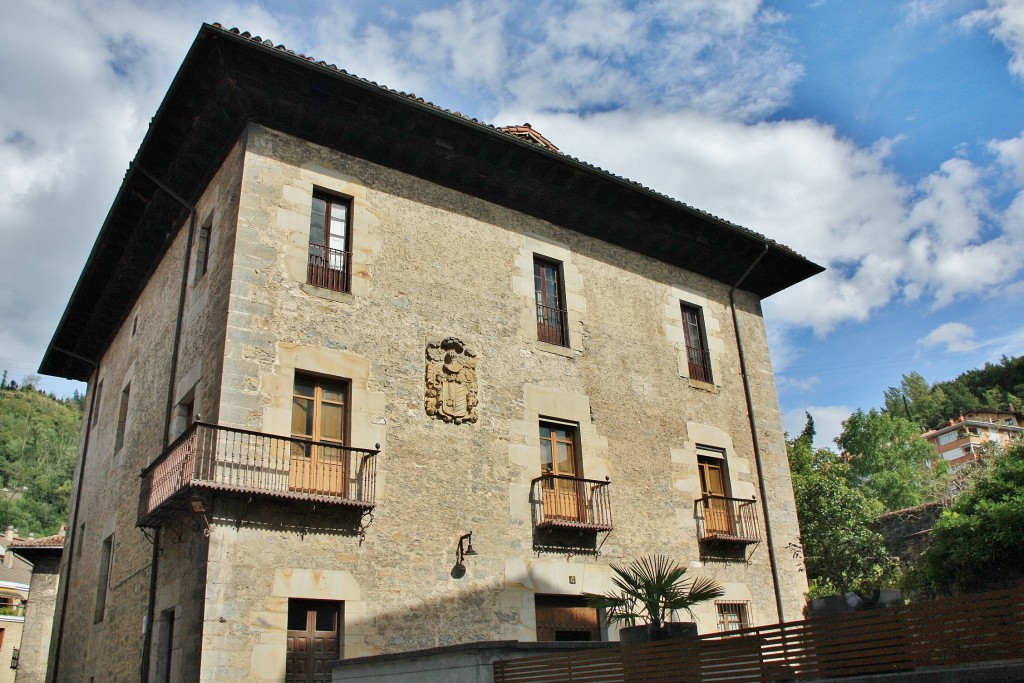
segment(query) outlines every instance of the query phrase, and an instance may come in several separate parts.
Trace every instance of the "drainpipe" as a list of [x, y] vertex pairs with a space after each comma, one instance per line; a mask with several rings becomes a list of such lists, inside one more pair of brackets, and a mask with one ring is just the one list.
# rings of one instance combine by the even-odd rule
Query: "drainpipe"
[[[162, 439], [163, 445], [162, 451], [167, 449], [169, 442], [169, 434], [178, 364], [179, 352], [190, 257], [196, 222], [196, 210], [194, 205], [189, 203], [140, 165], [137, 170], [189, 211], [189, 225], [182, 268], [182, 273], [174, 335], [172, 343], [171, 357], [165, 413], [165, 420]], [[144, 626], [144, 639], [140, 670], [140, 683], [147, 683], [149, 676], [155, 607], [159, 567], [160, 537], [160, 526], [154, 530], [146, 619]]]
[[93, 386], [90, 395], [88, 414], [84, 416], [86, 420], [86, 429], [81, 457], [79, 461], [78, 482], [76, 489], [74, 507], [72, 512], [70, 533], [65, 536], [71, 539], [71, 544], [65, 544], [64, 551], [67, 555], [63, 577], [60, 581], [61, 598], [56, 637], [53, 647], [53, 666], [48, 671], [46, 680], [50, 683], [57, 680], [57, 674], [59, 667], [67, 603], [67, 593], [70, 583], [74, 555], [73, 548], [80, 541], [77, 537], [79, 532], [78, 519], [82, 494], [85, 469], [92, 429], [92, 422], [95, 408], [97, 387], [99, 378], [97, 362], [51, 344], [50, 349], [60, 352], [89, 364], [93, 371]]
[[783, 624], [784, 617], [781, 594], [779, 586], [779, 575], [768, 505], [768, 498], [758, 434], [753, 400], [735, 303], [735, 291], [768, 252], [769, 247], [766, 243], [763, 250], [729, 291], [729, 297], [735, 336], [737, 341], [741, 373], [748, 413], [749, 425], [756, 464], [763, 515], [765, 522], [765, 533], [769, 556], [778, 621]]

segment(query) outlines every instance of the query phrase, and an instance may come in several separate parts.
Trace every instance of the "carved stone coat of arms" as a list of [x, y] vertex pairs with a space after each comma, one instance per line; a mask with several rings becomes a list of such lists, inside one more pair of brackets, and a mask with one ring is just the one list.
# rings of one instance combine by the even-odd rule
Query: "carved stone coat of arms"
[[426, 348], [426, 373], [425, 410], [429, 416], [451, 423], [472, 423], [477, 421], [478, 387], [476, 370], [478, 361], [476, 353], [470, 349], [458, 338], [449, 337], [439, 342], [429, 342]]

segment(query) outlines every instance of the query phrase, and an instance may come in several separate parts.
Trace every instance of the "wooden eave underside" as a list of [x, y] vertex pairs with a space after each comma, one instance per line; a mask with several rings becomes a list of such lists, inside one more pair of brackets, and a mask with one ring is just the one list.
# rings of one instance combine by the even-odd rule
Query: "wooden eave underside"
[[287, 52], [211, 26], [203, 26], [158, 111], [106, 219], [39, 371], [48, 374], [86, 381], [91, 373], [89, 360], [98, 361], [125, 320], [145, 284], [188, 216], [188, 209], [145, 176], [152, 175], [189, 203], [195, 203], [246, 126], [251, 122], [409, 174], [661, 260], [732, 286], [767, 246], [767, 254], [741, 285], [763, 299], [824, 269], [771, 241], [564, 155], [542, 149], [504, 133]]

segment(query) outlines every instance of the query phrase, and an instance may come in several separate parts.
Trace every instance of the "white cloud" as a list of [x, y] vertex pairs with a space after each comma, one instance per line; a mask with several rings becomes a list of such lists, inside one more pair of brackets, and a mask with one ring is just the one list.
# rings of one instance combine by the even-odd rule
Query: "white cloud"
[[987, 7], [970, 13], [964, 16], [961, 22], [967, 28], [982, 27], [988, 29], [992, 36], [1004, 44], [1010, 53], [1009, 71], [1019, 78], [1024, 78], [1024, 0], [988, 0]]
[[936, 328], [917, 342], [920, 346], [927, 348], [945, 345], [945, 353], [962, 353], [976, 351], [980, 347], [975, 340], [976, 333], [974, 329], [965, 324], [957, 322], [949, 322]]
[[788, 411], [782, 415], [783, 428], [791, 438], [798, 436], [803, 429], [806, 421], [806, 412], [813, 417], [816, 432], [813, 444], [815, 448], [825, 448], [836, 450], [835, 439], [842, 433], [842, 424], [855, 410], [848, 406], [815, 406], [811, 405]]

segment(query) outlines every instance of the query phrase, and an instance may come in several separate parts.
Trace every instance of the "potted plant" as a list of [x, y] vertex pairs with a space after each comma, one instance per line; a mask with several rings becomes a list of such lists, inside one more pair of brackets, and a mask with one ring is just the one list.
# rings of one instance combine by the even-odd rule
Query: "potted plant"
[[686, 578], [686, 569], [664, 555], [653, 555], [636, 560], [626, 567], [611, 565], [614, 573], [612, 580], [618, 590], [603, 595], [586, 593], [589, 606], [605, 610], [605, 619], [608, 625], [622, 623], [619, 632], [621, 642], [643, 642], [683, 635], [696, 635], [696, 623], [672, 621], [676, 612], [685, 611], [693, 618], [692, 606], [721, 597], [725, 592], [719, 583], [709, 577]]

